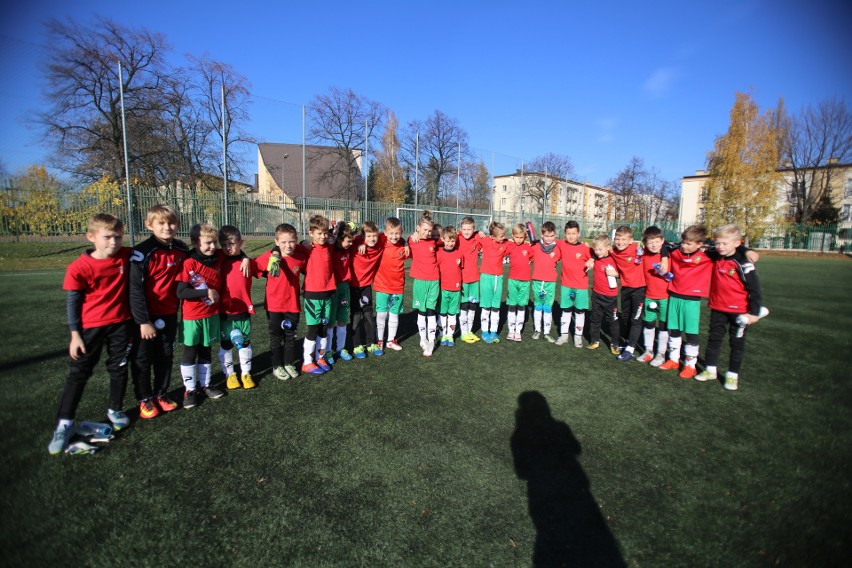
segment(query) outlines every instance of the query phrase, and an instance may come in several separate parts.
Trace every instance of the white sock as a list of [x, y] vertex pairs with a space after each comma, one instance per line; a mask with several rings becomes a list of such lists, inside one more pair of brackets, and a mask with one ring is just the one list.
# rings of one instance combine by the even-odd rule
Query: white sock
[[648, 352], [653, 352], [654, 348], [655, 328], [644, 328], [643, 333], [645, 349]]
[[444, 336], [448, 335], [448, 318], [449, 318], [448, 314], [442, 314], [440, 317], [440, 324], [443, 331]]
[[[386, 325], [388, 321], [389, 317], [389, 312], [378, 312], [376, 315], [377, 341], [383, 341], [384, 339]], [[390, 340], [391, 334], [389, 333], [388, 337]]]
[[516, 309], [516, 335], [521, 334], [525, 321], [525, 310], [522, 306]]
[[338, 351], [345, 349], [347, 334], [347, 325], [338, 325], [336, 328], [336, 346]]
[[517, 321], [517, 314], [513, 306], [510, 306], [508, 310], [507, 317], [507, 323], [509, 334], [513, 335], [516, 333]]
[[460, 311], [459, 317], [460, 323], [460, 329], [463, 336], [469, 332], [468, 310], [464, 309]]
[[242, 348], [238, 352], [240, 363], [241, 372], [243, 375], [250, 374], [252, 365], [253, 351], [252, 347], [250, 345]]
[[199, 388], [206, 388], [210, 386], [210, 380], [212, 373], [212, 363], [198, 363], [196, 366], [196, 371], [198, 379]]
[[657, 354], [663, 356], [665, 355], [667, 345], [669, 341], [669, 332], [660, 330], [658, 335], [658, 339]]
[[734, 373], [729, 371], [727, 371], [725, 375], [727, 379], [728, 377], [730, 378], [737, 379], [738, 377], [738, 373]]
[[476, 315], [476, 309], [474, 308], [472, 309], [468, 309], [467, 311], [468, 323], [468, 332], [472, 333]]
[[628, 346], [627, 345], [624, 349], [625, 352], [629, 353], [633, 353], [634, 351], [634, 347]]
[[316, 340], [310, 340], [306, 338], [304, 339], [303, 352], [303, 364], [306, 365], [314, 362], [314, 351], [316, 347]]
[[709, 366], [709, 365], [705, 367], [706, 372], [710, 374], [715, 377], [717, 376], [717, 367], [715, 366]]
[[434, 343], [436, 333], [437, 321], [436, 316], [427, 316], [427, 342]]
[[693, 368], [696, 366], [697, 360], [699, 353], [699, 346], [691, 344], [685, 344], [684, 350], [686, 357], [686, 365]]
[[543, 327], [544, 327], [543, 331], [545, 335], [549, 335], [551, 330], [552, 324], [552, 312], [548, 311], [543, 311], [543, 320], [544, 322]]
[[534, 325], [534, 332], [541, 332], [542, 327], [543, 311], [537, 308], [534, 311], [533, 321]]
[[395, 341], [396, 334], [398, 329], [399, 318], [399, 314], [389, 313], [388, 318], [388, 328], [387, 341]]
[[426, 318], [425, 314], [419, 313], [417, 319], [418, 328], [420, 336], [422, 342], [425, 342], [427, 338], [427, 325]]
[[582, 336], [584, 328], [584, 325], [586, 317], [586, 312], [576, 312], [574, 315], [575, 325], [575, 329], [574, 333], [577, 335]]
[[231, 350], [220, 347], [218, 354], [218, 356], [222, 370], [226, 377], [234, 373], [233, 355]]
[[560, 335], [568, 335], [570, 332], [570, 328], [571, 316], [570, 312], [563, 311], [561, 315], [560, 326]]
[[480, 316], [481, 324], [481, 333], [485, 333], [490, 331], [489, 325], [490, 319], [489, 314], [490, 310], [482, 307]]
[[497, 333], [499, 324], [499, 309], [492, 309], [490, 316], [490, 329], [493, 333]]
[[669, 359], [679, 362], [682, 342], [682, 336], [670, 336], [668, 341], [669, 347]]
[[191, 391], [196, 389], [196, 364], [181, 364], [180, 367], [182, 379], [186, 390]]
[[449, 327], [447, 330], [445, 327], [445, 333], [449, 338], [453, 338], [455, 336], [457, 317], [456, 315], [449, 315], [447, 323]]
[[327, 348], [328, 339], [328, 335], [324, 335], [322, 336], [318, 336], [317, 349], [317, 353], [324, 352]]
[[72, 419], [59, 419], [58, 423], [57, 424], [57, 430], [62, 429], [63, 429], [74, 424], [74, 420]]

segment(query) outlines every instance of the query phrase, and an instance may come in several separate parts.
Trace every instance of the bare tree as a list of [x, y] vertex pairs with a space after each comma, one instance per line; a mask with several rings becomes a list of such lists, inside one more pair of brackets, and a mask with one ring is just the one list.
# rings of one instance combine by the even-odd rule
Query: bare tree
[[816, 108], [808, 106], [796, 118], [786, 118], [783, 131], [783, 160], [792, 173], [792, 179], [788, 187], [788, 198], [792, 208], [794, 220], [800, 223], [805, 223], [811, 220], [817, 210], [831, 203], [831, 186], [842, 172], [841, 165], [852, 160], [852, 117], [843, 100], [831, 99], [819, 103]]
[[359, 95], [350, 89], [344, 90], [333, 86], [327, 94], [315, 96], [308, 108], [311, 117], [310, 138], [317, 143], [333, 146], [337, 151], [337, 159], [331, 170], [323, 173], [322, 180], [327, 183], [334, 183], [340, 196], [347, 199], [357, 198], [363, 195], [364, 184], [359, 172], [365, 141], [374, 139], [374, 132], [381, 128], [385, 110], [381, 103]]
[[531, 199], [537, 206], [539, 212], [543, 214], [555, 212], [550, 205], [554, 198], [558, 198], [559, 189], [562, 182], [570, 179], [574, 174], [574, 168], [569, 156], [550, 152], [535, 158], [526, 164], [524, 178], [523, 197]]
[[463, 161], [461, 167], [461, 191], [460, 202], [464, 207], [479, 209], [488, 209], [490, 205], [492, 189], [490, 183], [490, 174], [484, 162], [480, 161]]
[[412, 170], [415, 166], [415, 138], [419, 132], [419, 168], [425, 184], [424, 204], [439, 205], [441, 199], [455, 193], [455, 184], [449, 184], [449, 175], [457, 172], [459, 152], [463, 161], [471, 157], [467, 132], [462, 128], [457, 120], [449, 117], [441, 111], [436, 110], [424, 121], [411, 121], [403, 138], [402, 145], [404, 161]]
[[644, 160], [634, 155], [623, 170], [618, 173], [615, 177], [608, 180], [607, 184], [615, 194], [615, 216], [617, 220], [633, 221], [640, 220], [642, 205], [642, 197], [647, 175], [644, 164]]

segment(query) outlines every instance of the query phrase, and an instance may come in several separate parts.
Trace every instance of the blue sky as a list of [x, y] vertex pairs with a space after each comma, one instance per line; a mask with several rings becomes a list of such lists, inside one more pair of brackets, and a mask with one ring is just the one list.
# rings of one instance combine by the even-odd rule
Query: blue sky
[[[173, 45], [176, 63], [184, 53], [208, 54], [230, 64], [249, 78], [256, 99], [249, 131], [267, 142], [301, 141], [301, 106], [332, 86], [351, 89], [391, 107], [401, 123], [425, 118], [437, 108], [460, 121], [478, 155], [499, 174], [512, 172], [521, 162], [547, 152], [569, 155], [574, 163], [577, 179], [603, 185], [636, 155], [672, 182], [701, 168], [716, 136], [725, 132], [736, 91], [751, 92], [762, 109], [776, 104], [781, 96], [790, 112], [831, 97], [842, 98], [852, 107], [852, 10], [846, 1], [802, 0], [598, 2], [399, 2], [192, 2], [151, 0], [132, 2], [30, 0], [3, 4], [0, 15], [0, 160], [10, 173], [47, 159], [48, 149], [39, 133], [25, 124], [40, 102], [43, 23], [50, 16], [88, 22], [97, 14], [164, 34]], [[246, 154], [254, 164], [256, 152], [246, 148]]]

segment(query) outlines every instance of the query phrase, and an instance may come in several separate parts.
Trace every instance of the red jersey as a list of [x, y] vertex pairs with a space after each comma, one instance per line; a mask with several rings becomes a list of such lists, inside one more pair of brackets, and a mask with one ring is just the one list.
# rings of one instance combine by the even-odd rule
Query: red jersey
[[479, 240], [482, 250], [482, 262], [480, 268], [481, 274], [498, 275], [503, 275], [504, 271], [503, 266], [503, 260], [508, 254], [508, 250], [507, 241], [498, 242], [491, 237], [484, 237]]
[[674, 275], [673, 281], [669, 283], [668, 290], [670, 294], [676, 294], [689, 297], [708, 297], [712, 273], [712, 260], [708, 257], [707, 253], [700, 250], [688, 255], [679, 248], [669, 253], [669, 269]]
[[258, 266], [255, 259], [249, 259], [249, 276], [244, 276], [241, 271], [242, 257], [225, 255], [222, 253], [222, 277], [224, 281], [224, 286], [221, 293], [221, 299], [220, 314], [228, 316], [250, 314], [254, 315], [255, 311], [251, 297], [252, 279], [261, 277], [263, 272]]
[[588, 275], [586, 271], [586, 262], [592, 258], [591, 248], [585, 243], [579, 242], [576, 244], [571, 244], [563, 240], [557, 241], [557, 247], [560, 251], [561, 257], [561, 286], [576, 289], [588, 289]]
[[631, 243], [624, 249], [620, 251], [613, 246], [609, 256], [615, 261], [621, 280], [622, 287], [639, 288], [646, 286], [644, 270], [640, 259], [640, 264], [636, 264], [638, 248], [636, 243]]
[[460, 291], [463, 280], [464, 252], [457, 247], [451, 251], [442, 248], [437, 251], [437, 258], [440, 274], [440, 289], [447, 291]]
[[559, 248], [554, 244], [553, 250], [547, 254], [541, 247], [541, 242], [540, 242], [531, 247], [531, 259], [533, 263], [532, 280], [547, 282], [556, 282], [557, 278], [556, 265], [561, 259], [561, 253]]
[[456, 248], [462, 251], [463, 257], [462, 282], [466, 284], [479, 281], [478, 258], [481, 247], [477, 233], [475, 231], [469, 239], [465, 239], [460, 232], [457, 235], [457, 243]]
[[353, 257], [357, 251], [351, 247], [345, 250], [336, 247], [332, 247], [332, 262], [335, 278], [337, 283], [346, 282], [350, 282], [351, 278], [351, 272]]
[[177, 314], [180, 302], [177, 296], [177, 278], [182, 262], [188, 257], [189, 252], [181, 241], [175, 240], [165, 244], [152, 236], [134, 247], [131, 257], [131, 282], [130, 287], [131, 307], [136, 323], [141, 324], [161, 316]]
[[668, 289], [669, 283], [661, 276], [656, 271], [653, 265], [661, 262], [663, 254], [659, 253], [654, 254], [647, 251], [647, 248], [642, 258], [642, 268], [645, 274], [646, 292], [645, 294], [646, 298], [657, 300], [667, 299], [669, 296]]
[[414, 279], [433, 281], [439, 280], [439, 272], [437, 262], [437, 251], [440, 242], [432, 239], [420, 239], [416, 244], [409, 238], [409, 246], [411, 251], [412, 261], [410, 268], [409, 275]]
[[601, 258], [596, 258], [594, 262], [593, 273], [593, 291], [604, 296], [613, 297], [618, 295], [618, 286], [610, 289], [609, 280], [606, 273], [606, 267], [611, 266], [615, 269], [615, 260], [608, 256]]
[[709, 307], [714, 310], [729, 313], [749, 313], [753, 315], [758, 315], [761, 304], [761, 297], [759, 284], [754, 265], [738, 250], [732, 256], [720, 257], [713, 261], [713, 267], [709, 300]]
[[531, 273], [531, 253], [532, 245], [526, 242], [518, 245], [511, 240], [508, 244], [508, 254], [510, 262], [510, 267], [508, 277], [513, 280], [520, 281], [530, 281]]
[[129, 288], [129, 261], [132, 249], [122, 246], [114, 256], [104, 259], [95, 259], [90, 256], [91, 251], [86, 251], [68, 266], [63, 283], [63, 290], [83, 292], [82, 315], [82, 328], [100, 327], [129, 320], [132, 316], [130, 308], [128, 292]]
[[319, 293], [335, 291], [336, 289], [335, 273], [333, 265], [332, 254], [333, 246], [329, 244], [320, 245], [315, 243], [309, 248], [303, 246], [303, 250], [309, 255], [306, 269], [305, 270], [304, 289], [306, 296], [311, 293]]
[[391, 244], [385, 239], [378, 266], [378, 270], [375, 275], [374, 285], [374, 289], [378, 292], [389, 294], [403, 294], [405, 282], [405, 244], [403, 240], [399, 240], [396, 244]]
[[[216, 262], [209, 266], [191, 256], [184, 261], [176, 281], [192, 284], [191, 279], [195, 273], [201, 277], [208, 288], [216, 290], [221, 295], [224, 282], [221, 274], [223, 261], [222, 257], [217, 254]], [[205, 298], [200, 298], [182, 301], [181, 312], [182, 320], [201, 320], [219, 314], [221, 306], [219, 304], [207, 305]]]
[[[290, 313], [296, 313], [300, 312], [299, 292], [300, 288], [300, 275], [305, 272], [308, 260], [305, 247], [297, 246], [292, 255], [282, 257], [280, 263], [280, 274], [276, 276], [266, 274], [267, 280], [265, 294], [265, 307], [267, 312]], [[257, 259], [258, 266], [266, 267], [272, 253], [268, 250]]]
[[361, 244], [365, 243], [362, 235], [357, 236], [353, 241], [352, 247], [354, 254], [352, 261], [350, 285], [359, 288], [372, 285], [380, 264], [384, 247], [385, 238], [383, 233], [374, 247], [367, 247], [364, 254], [357, 252]]

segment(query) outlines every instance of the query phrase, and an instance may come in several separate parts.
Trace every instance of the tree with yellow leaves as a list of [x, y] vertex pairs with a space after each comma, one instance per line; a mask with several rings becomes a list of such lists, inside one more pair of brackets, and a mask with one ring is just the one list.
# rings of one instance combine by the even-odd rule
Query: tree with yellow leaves
[[398, 159], [398, 153], [400, 149], [400, 144], [397, 132], [399, 123], [392, 111], [388, 108], [385, 130], [382, 136], [382, 149], [378, 154], [375, 169], [375, 179], [373, 185], [371, 198], [376, 201], [390, 202], [400, 204], [405, 201], [405, 188], [408, 183]]
[[716, 138], [714, 150], [708, 153], [708, 180], [705, 186], [707, 197], [705, 212], [706, 224], [711, 228], [730, 223], [738, 224], [748, 239], [758, 239], [776, 219], [779, 196], [779, 187], [783, 180], [781, 173], [777, 171], [780, 159], [780, 137], [781, 133], [778, 114], [775, 109], [770, 109], [761, 115], [757, 105], [748, 94], [738, 93], [730, 113], [730, 125], [727, 133]]

